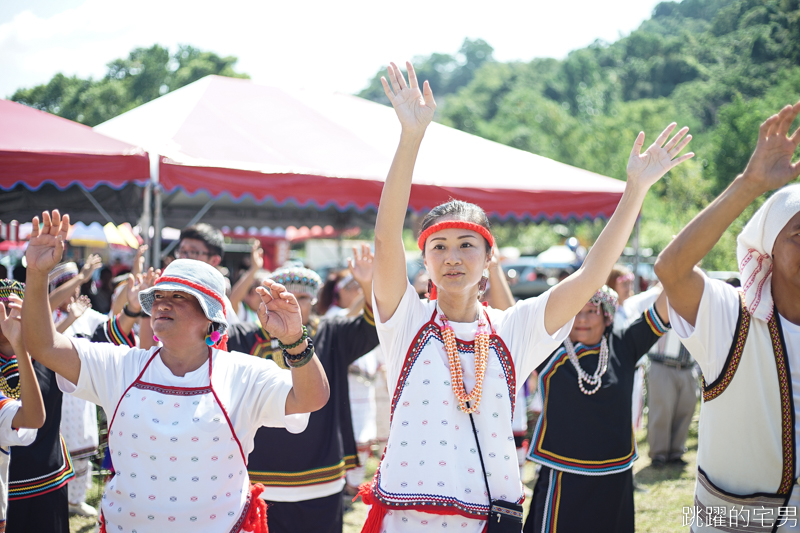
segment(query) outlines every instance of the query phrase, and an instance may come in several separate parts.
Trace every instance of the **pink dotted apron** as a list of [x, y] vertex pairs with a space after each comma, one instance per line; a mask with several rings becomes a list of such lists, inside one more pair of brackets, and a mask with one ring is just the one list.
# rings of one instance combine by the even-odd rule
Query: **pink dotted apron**
[[251, 502], [250, 487], [244, 454], [227, 414], [212, 386], [212, 356], [209, 348], [209, 385], [191, 389], [144, 382], [142, 376], [159, 351], [155, 352], [136, 379], [126, 390], [118, 404], [109, 427], [109, 450], [116, 474], [107, 485], [101, 503], [101, 523], [108, 533], [142, 533], [154, 531], [230, 532], [235, 533], [243, 530]]

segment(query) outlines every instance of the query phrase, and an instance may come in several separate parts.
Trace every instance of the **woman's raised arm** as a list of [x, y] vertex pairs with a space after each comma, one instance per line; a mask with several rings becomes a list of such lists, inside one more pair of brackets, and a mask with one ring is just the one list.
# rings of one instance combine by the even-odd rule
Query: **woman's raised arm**
[[48, 273], [60, 262], [64, 249], [64, 244], [69, 226], [69, 215], [61, 216], [57, 209], [51, 213], [45, 211], [42, 216], [43, 224], [40, 230], [38, 217], [33, 218], [33, 228], [26, 253], [27, 267], [26, 289], [22, 307], [23, 340], [28, 353], [36, 360], [62, 376], [73, 384], [77, 384], [81, 367], [81, 362], [77, 352], [68, 338], [56, 331], [48, 298]]
[[645, 137], [644, 132], [640, 132], [635, 141], [628, 162], [626, 187], [617, 208], [579, 269], [555, 287], [548, 300], [545, 315], [545, 326], [548, 334], [553, 334], [574, 317], [605, 282], [613, 266], [623, 251], [649, 188], [671, 169], [694, 156], [691, 152], [682, 156], [678, 155], [691, 139], [687, 127], [682, 128], [668, 141], [669, 136], [677, 125], [672, 122], [645, 152], [641, 153]]
[[409, 201], [413, 170], [423, 136], [433, 117], [436, 106], [429, 84], [426, 80], [420, 90], [414, 69], [410, 63], [406, 63], [409, 76], [408, 85], [398, 67], [393, 63], [387, 68], [389, 80], [381, 78], [384, 89], [396, 112], [402, 128], [398, 147], [382, 191], [375, 228], [375, 249], [373, 290], [380, 319], [385, 322], [394, 314], [406, 290], [407, 276], [402, 232]]

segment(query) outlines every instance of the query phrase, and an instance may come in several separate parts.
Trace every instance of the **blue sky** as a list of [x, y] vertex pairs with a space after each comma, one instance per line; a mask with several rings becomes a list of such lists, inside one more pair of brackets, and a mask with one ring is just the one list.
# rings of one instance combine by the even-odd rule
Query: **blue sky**
[[567, 53], [599, 39], [613, 41], [633, 30], [650, 15], [658, 1], [650, 0], [552, 0], [437, 1], [426, 3], [377, 2], [373, 0], [299, 0], [278, 2], [273, 0], [184, 1], [168, 0], [31, 0], [0, 3], [0, 95], [7, 98], [18, 88], [46, 82], [55, 74], [102, 77], [107, 62], [127, 55], [131, 48], [159, 43], [174, 50], [180, 42], [225, 55], [239, 56], [238, 70], [249, 73], [258, 83], [292, 87], [315, 87], [351, 93], [362, 89], [378, 67], [390, 61], [398, 62], [434, 52], [455, 53], [465, 37], [484, 39], [495, 48], [496, 60], [529, 60], [535, 57], [564, 57]]

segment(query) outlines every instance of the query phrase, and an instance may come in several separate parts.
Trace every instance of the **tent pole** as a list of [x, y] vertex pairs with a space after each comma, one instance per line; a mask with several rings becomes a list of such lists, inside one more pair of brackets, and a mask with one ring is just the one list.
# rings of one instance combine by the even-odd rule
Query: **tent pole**
[[[142, 229], [144, 244], [148, 246], [148, 251], [151, 246], [150, 230], [152, 223], [151, 201], [152, 189], [152, 185], [149, 180], [144, 189], [143, 198], [143, 210], [140, 225]], [[147, 268], [151, 265], [150, 254], [146, 252], [145, 257], [145, 268]]]
[[83, 194], [87, 197], [92, 204], [105, 219], [109, 222], [116, 226], [115, 222], [99, 203], [91, 194], [90, 192], [85, 189], [80, 185], [79, 188]]
[[154, 209], [153, 218], [153, 243], [152, 254], [153, 262], [152, 266], [157, 269], [161, 267], [161, 243], [162, 209], [162, 202], [160, 180], [160, 170], [159, 165], [160, 159], [160, 155], [156, 154], [150, 160], [151, 179], [152, 187]]
[[634, 293], [637, 294], [640, 292], [640, 276], [639, 272], [640, 250], [640, 224], [641, 216], [637, 216], [635, 224], [634, 243], [634, 256], [633, 261], [634, 277]]

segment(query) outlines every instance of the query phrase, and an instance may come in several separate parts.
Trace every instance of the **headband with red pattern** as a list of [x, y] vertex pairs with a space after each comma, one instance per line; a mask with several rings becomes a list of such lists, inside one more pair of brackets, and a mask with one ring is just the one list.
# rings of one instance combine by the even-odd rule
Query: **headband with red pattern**
[[225, 304], [222, 298], [214, 291], [202, 285], [182, 278], [170, 276], [162, 276], [157, 278], [154, 284], [155, 285], [166, 282], [176, 283], [185, 285], [205, 294], [219, 302], [224, 311], [226, 309]]
[[487, 228], [475, 223], [457, 220], [450, 220], [433, 224], [422, 232], [418, 240], [418, 245], [420, 249], [424, 251], [425, 243], [428, 237], [432, 234], [442, 230], [454, 228], [459, 229], [465, 229], [477, 232], [484, 237], [491, 247], [494, 245], [494, 240], [492, 235]]

